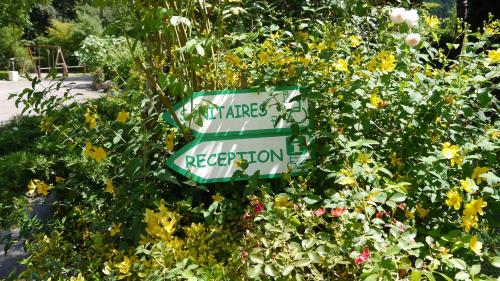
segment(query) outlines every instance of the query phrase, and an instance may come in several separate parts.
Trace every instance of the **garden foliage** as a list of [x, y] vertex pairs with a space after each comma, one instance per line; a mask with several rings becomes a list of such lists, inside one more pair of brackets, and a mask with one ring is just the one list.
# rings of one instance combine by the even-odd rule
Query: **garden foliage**
[[[200, 1], [167, 1], [163, 4], [150, 2], [121, 3], [130, 10], [129, 17], [113, 26], [125, 32], [116, 49], [121, 55], [125, 42], [139, 82], [125, 81], [121, 95], [63, 107], [63, 100], [50, 99], [50, 88], [40, 92], [30, 88], [13, 97], [43, 116], [41, 129], [58, 150], [57, 171], [35, 174], [25, 189], [32, 197], [56, 193], [55, 214], [43, 231], [37, 231], [27, 245], [30, 256], [24, 262], [27, 268], [20, 277], [27, 279], [116, 280], [454, 280], [493, 280], [499, 276], [498, 237], [499, 186], [498, 165], [500, 126], [498, 118], [498, 98], [500, 70], [500, 47], [490, 40], [500, 34], [498, 21], [488, 23], [482, 32], [456, 31], [466, 39], [462, 45], [451, 43], [439, 48], [441, 21], [424, 10], [412, 10], [348, 1], [336, 8], [342, 17], [332, 18], [334, 12], [304, 11], [273, 25], [266, 16], [256, 17], [253, 26], [248, 13], [263, 1], [226, 1], [210, 4]], [[244, 181], [221, 184], [200, 185], [169, 170], [164, 161], [191, 138], [188, 129], [171, 127], [162, 121], [161, 114], [176, 101], [202, 89], [272, 88], [297, 84], [312, 109], [311, 128], [293, 134], [309, 134], [311, 158], [303, 168], [303, 175], [294, 178], [286, 173], [278, 180], [259, 180], [257, 175], [248, 175]], [[111, 67], [115, 61], [101, 62], [111, 56], [85, 42], [80, 56], [97, 67]], [[454, 59], [446, 56], [455, 49], [460, 55]], [[236, 162], [244, 174], [248, 163]], [[111, 54], [114, 44], [102, 43]], [[243, 26], [230, 25], [242, 18]], [[131, 75], [118, 70], [116, 75]]]

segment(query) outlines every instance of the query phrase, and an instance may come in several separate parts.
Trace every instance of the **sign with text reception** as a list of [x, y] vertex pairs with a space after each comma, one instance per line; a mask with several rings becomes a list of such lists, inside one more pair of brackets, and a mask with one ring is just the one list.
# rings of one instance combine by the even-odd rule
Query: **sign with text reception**
[[[309, 125], [307, 100], [300, 97], [299, 87], [286, 87], [284, 88], [277, 88], [271, 92], [260, 89], [232, 90], [196, 92], [191, 98], [187, 98], [176, 104], [174, 108], [176, 114], [185, 126], [191, 128], [196, 136], [210, 137], [218, 136], [271, 133], [290, 132], [290, 123], [283, 118], [279, 119], [280, 112], [279, 107], [281, 106], [287, 109], [287, 113], [301, 128]], [[178, 126], [167, 111], [164, 115], [164, 120], [174, 126]]]
[[293, 174], [298, 171], [299, 166], [310, 157], [306, 144], [307, 138], [303, 136], [291, 137], [289, 133], [282, 133], [270, 135], [227, 136], [214, 138], [204, 138], [196, 139], [172, 155], [166, 163], [169, 167], [199, 183], [226, 182], [238, 179], [231, 178], [236, 170], [242, 170], [237, 166], [238, 161], [245, 160], [248, 164], [244, 174], [251, 175], [258, 171], [260, 172], [260, 178], [272, 178], [279, 177], [282, 173], [289, 172]]

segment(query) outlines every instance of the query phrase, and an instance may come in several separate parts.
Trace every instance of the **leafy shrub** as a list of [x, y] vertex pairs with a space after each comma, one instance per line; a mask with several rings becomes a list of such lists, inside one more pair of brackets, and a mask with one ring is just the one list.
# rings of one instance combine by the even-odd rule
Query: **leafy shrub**
[[24, 49], [22, 45], [21, 39], [23, 35], [22, 29], [16, 26], [12, 25], [8, 25], [0, 27], [0, 69], [5, 70], [10, 66], [10, 58], [16, 58], [16, 66], [18, 70], [24, 56]]
[[[311, 19], [305, 26], [285, 19], [282, 24], [260, 29], [256, 34], [222, 34], [223, 30], [208, 30], [203, 16], [209, 9], [178, 10], [136, 3], [130, 7], [134, 17], [124, 19], [131, 44], [158, 51], [145, 54], [127, 54], [140, 70], [138, 75], [149, 84], [143, 90], [127, 89], [117, 96], [73, 106], [59, 112], [55, 110], [63, 101], [48, 103], [50, 91], [28, 89], [17, 97], [44, 115], [50, 137], [60, 148], [62, 167], [56, 174], [63, 178], [57, 181], [40, 174], [35, 177], [48, 181], [44, 193], [57, 191], [63, 200], [58, 202], [50, 230], [35, 237], [29, 248], [30, 257], [23, 277], [51, 278], [144, 279], [339, 280], [492, 280], [499, 271], [485, 269], [499, 266], [496, 214], [498, 210], [498, 157], [500, 133], [497, 98], [500, 56], [500, 47], [489, 40], [499, 32], [491, 28], [482, 33], [463, 32], [467, 40], [460, 46], [451, 43], [439, 49], [439, 23], [424, 11], [401, 24], [390, 21], [391, 8], [371, 6], [363, 3], [351, 7], [357, 14], [335, 19], [335, 23]], [[293, 134], [308, 134], [312, 158], [304, 166], [304, 175], [292, 178], [285, 172], [280, 180], [258, 180], [258, 174], [248, 175], [248, 181], [220, 184], [198, 185], [189, 178], [174, 175], [165, 165], [165, 159], [191, 139], [188, 131], [171, 127], [161, 121], [162, 108], [197, 89], [236, 89], [244, 86], [256, 88], [269, 88], [286, 85], [301, 85], [301, 98], [307, 98], [311, 109], [311, 128]], [[122, 39], [88, 39], [80, 55], [98, 68], [115, 65], [103, 51], [124, 45]], [[163, 41], [148, 41], [160, 28], [168, 37]], [[232, 17], [223, 9], [214, 9], [213, 19]], [[456, 60], [445, 56], [449, 51], [461, 48]], [[184, 17], [169, 22], [174, 10]], [[179, 45], [163, 48], [175, 38]], [[193, 37], [183, 39], [180, 29]]]
[[[81, 63], [86, 64], [89, 69], [96, 71], [103, 70], [105, 79], [111, 79], [116, 80], [121, 77], [128, 77], [133, 66], [133, 60], [129, 50], [126, 44], [125, 38], [121, 37], [106, 37], [102, 38], [91, 35], [86, 38], [82, 43], [77, 53], [75, 54], [79, 59]], [[115, 81], [119, 83], [123, 81]]]
[[40, 138], [42, 134], [40, 130], [40, 124], [41, 118], [36, 116], [17, 116], [0, 126], [0, 157], [12, 152], [20, 150], [26, 150], [35, 146], [38, 138]]

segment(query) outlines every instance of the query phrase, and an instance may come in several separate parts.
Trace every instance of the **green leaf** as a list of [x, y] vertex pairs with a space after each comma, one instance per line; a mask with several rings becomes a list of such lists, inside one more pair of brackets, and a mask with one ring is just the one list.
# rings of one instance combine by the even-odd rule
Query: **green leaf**
[[299, 267], [304, 267], [309, 265], [310, 264], [310, 260], [308, 259], [301, 259], [299, 260], [294, 263], [294, 266]]
[[481, 174], [480, 177], [485, 180], [486, 180], [489, 185], [494, 185], [500, 182], [500, 178], [495, 175], [495, 174], [491, 172], [486, 172], [488, 173]]
[[266, 264], [264, 270], [265, 273], [270, 276], [274, 276], [273, 277], [277, 275], [278, 273], [274, 266], [272, 265]]
[[373, 196], [372, 197], [372, 201], [379, 203], [383, 203], [385, 202], [387, 198], [387, 194], [385, 192], [381, 192]]
[[421, 280], [421, 276], [422, 276], [420, 272], [421, 271], [415, 270], [413, 270], [410, 276], [410, 281], [417, 281]]
[[406, 197], [407, 196], [401, 193], [396, 193], [392, 195], [389, 200], [391, 200], [397, 202], [401, 202], [405, 201]]
[[311, 248], [315, 243], [317, 241], [313, 238], [309, 239], [305, 239], [301, 241], [303, 242], [301, 242], [303, 248], [307, 250], [307, 249]]
[[247, 271], [247, 273], [248, 277], [253, 278], [257, 278], [260, 274], [262, 270], [262, 264], [260, 264], [254, 267], [250, 267]]
[[199, 55], [203, 57], [205, 56], [205, 51], [202, 45], [200, 44], [196, 44], [196, 50]]
[[500, 268], [500, 256], [494, 256], [496, 257], [492, 257], [490, 260], [491, 264], [496, 267], [499, 268]]
[[433, 275], [432, 272], [425, 272], [425, 274], [428, 280], [431, 281], [436, 281], [436, 280]]
[[402, 107], [404, 110], [405, 111], [409, 114], [411, 115], [412, 114], [416, 111], [415, 110], [414, 108], [403, 105], [402, 106]]
[[481, 265], [479, 264], [474, 264], [476, 265], [472, 265], [469, 271], [469, 273], [473, 276], [478, 274], [481, 270]]
[[283, 269], [282, 274], [283, 276], [287, 276], [294, 270], [294, 266], [292, 265], [288, 265], [290, 266], [287, 266]]
[[385, 256], [389, 256], [398, 254], [400, 252], [401, 248], [399, 246], [395, 245], [390, 247], [386, 250], [385, 255]]
[[453, 266], [453, 267], [461, 270], [465, 270], [466, 268], [466, 263], [462, 260], [457, 258], [453, 258], [449, 260], [449, 264]]
[[263, 264], [264, 262], [264, 257], [261, 255], [257, 253], [251, 253], [249, 256], [251, 261], [258, 264]]
[[461, 271], [457, 273], [454, 278], [456, 280], [465, 280], [469, 279], [469, 274], [467, 272]]
[[140, 170], [141, 166], [142, 163], [141, 158], [133, 158], [128, 164], [125, 170], [125, 172], [128, 176], [132, 177]]

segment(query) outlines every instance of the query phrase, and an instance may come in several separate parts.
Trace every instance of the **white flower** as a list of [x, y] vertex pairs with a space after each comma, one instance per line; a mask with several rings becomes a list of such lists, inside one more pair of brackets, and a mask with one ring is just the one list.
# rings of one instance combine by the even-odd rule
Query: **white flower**
[[395, 8], [390, 10], [390, 18], [393, 23], [398, 24], [399, 24], [405, 21], [405, 14], [406, 10], [403, 8]]
[[416, 10], [406, 10], [404, 13], [404, 20], [409, 27], [414, 27], [418, 26], [419, 15], [418, 14]]
[[406, 43], [410, 46], [416, 46], [420, 43], [421, 39], [421, 38], [420, 34], [416, 33], [411, 33], [407, 35], [405, 39]]
[[421, 39], [421, 38], [420, 34], [416, 33], [411, 33], [407, 35], [405, 39], [406, 43], [410, 46], [416, 46], [420, 43]]

